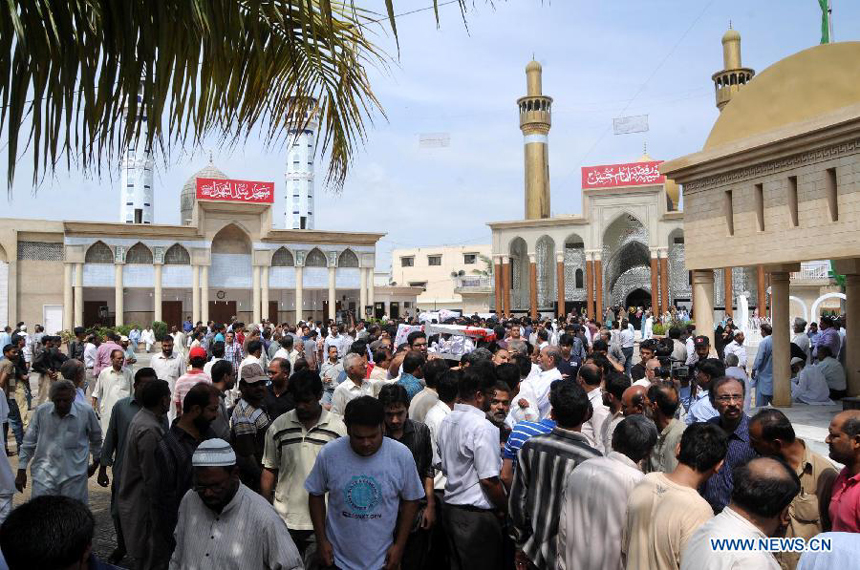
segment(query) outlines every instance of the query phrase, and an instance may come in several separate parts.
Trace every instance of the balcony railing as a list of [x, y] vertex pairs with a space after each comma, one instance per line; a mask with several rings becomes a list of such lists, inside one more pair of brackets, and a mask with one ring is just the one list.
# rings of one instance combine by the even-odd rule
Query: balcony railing
[[494, 287], [492, 278], [485, 276], [462, 276], [454, 278], [455, 293], [491, 293]]
[[796, 280], [825, 280], [830, 278], [830, 262], [825, 260], [806, 262], [801, 263], [801, 270], [798, 272], [793, 272], [791, 275], [791, 279]]

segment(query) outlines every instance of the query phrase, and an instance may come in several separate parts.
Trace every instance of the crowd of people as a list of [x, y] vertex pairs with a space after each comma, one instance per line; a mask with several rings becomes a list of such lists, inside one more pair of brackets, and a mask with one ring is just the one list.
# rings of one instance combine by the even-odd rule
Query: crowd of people
[[[454, 322], [485, 333], [469, 338], [459, 361], [449, 358], [449, 332], [429, 335], [418, 322], [350, 323], [302, 321], [296, 324], [186, 323], [150, 344], [148, 328], [126, 337], [110, 332], [100, 339], [80, 327], [63, 351], [61, 339], [9, 329], [0, 364], [0, 415], [12, 425], [19, 470], [0, 459], [0, 549], [9, 568], [107, 567], [122, 563], [138, 568], [668, 569], [835, 567], [837, 557], [859, 551], [860, 527], [860, 410], [837, 413], [826, 436], [833, 462], [810, 449], [781, 411], [772, 407], [772, 353], [763, 342], [753, 363], [747, 362], [742, 335], [726, 320], [716, 332], [716, 348], [692, 326], [670, 328], [664, 338], [643, 338], [625, 317], [607, 324], [573, 314], [561, 319], [467, 318]], [[838, 358], [838, 328], [824, 318], [817, 335], [796, 336], [798, 384], [808, 393]], [[98, 485], [109, 489], [117, 546], [105, 564], [92, 555], [94, 519], [88, 509], [87, 483], [94, 474]], [[757, 548], [715, 550], [713, 539], [832, 538], [833, 552], [770, 552]], [[158, 349], [146, 367], [136, 367], [137, 345]], [[29, 487], [31, 499], [12, 511], [12, 495]]]

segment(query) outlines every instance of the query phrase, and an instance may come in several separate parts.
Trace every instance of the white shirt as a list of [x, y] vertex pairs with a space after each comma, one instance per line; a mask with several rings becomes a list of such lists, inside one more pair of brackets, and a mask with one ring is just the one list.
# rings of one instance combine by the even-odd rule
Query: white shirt
[[735, 339], [731, 343], [727, 344], [724, 348], [724, 355], [734, 354], [739, 358], [739, 362], [738, 366], [745, 369], [747, 365], [747, 356], [745, 347], [739, 343]]
[[206, 363], [203, 368], [204, 373], [211, 378], [211, 372], [212, 368], [216, 362], [223, 360], [223, 358], [214, 358], [213, 356], [213, 359]]
[[338, 385], [333, 394], [331, 412], [343, 416], [344, 414], [346, 405], [352, 400], [362, 396], [368, 395], [373, 396], [374, 392], [373, 388], [374, 384], [366, 379], [362, 379], [361, 385], [357, 385], [353, 380], [349, 378]]
[[98, 377], [92, 394], [97, 401], [102, 433], [107, 433], [110, 419], [114, 404], [121, 399], [130, 396], [133, 390], [133, 377], [130, 369], [124, 367], [117, 373], [112, 366], [102, 370]]
[[496, 477], [500, 474], [502, 460], [499, 448], [499, 430], [486, 417], [484, 412], [471, 405], [457, 403], [453, 411], [441, 423], [437, 436], [441, 468], [447, 479], [444, 500], [447, 504], [466, 505], [491, 510], [494, 506], [485, 494], [480, 484], [480, 480]]
[[[441, 463], [437, 439], [439, 428], [442, 422], [452, 411], [446, 403], [438, 401], [429, 409], [424, 418], [424, 422], [427, 426], [431, 435], [431, 443], [433, 454], [433, 461], [434, 465]], [[436, 469], [434, 479], [434, 489], [440, 490], [444, 490], [447, 480], [441, 470]]]
[[622, 349], [627, 348], [633, 348], [635, 339], [633, 331], [628, 328], [620, 331], [619, 336], [621, 344]]
[[798, 376], [792, 379], [791, 391], [793, 400], [802, 403], [816, 405], [832, 405], [833, 401], [830, 399], [829, 390], [823, 373], [815, 366], [810, 366], [801, 370]]
[[528, 384], [526, 391], [531, 391], [537, 404], [539, 419], [544, 419], [548, 417], [551, 409], [549, 398], [550, 387], [552, 383], [557, 380], [562, 380], [561, 372], [556, 368], [551, 368], [550, 370], [542, 371], [536, 376], [531, 375], [521, 384]]
[[700, 527], [691, 537], [681, 557], [681, 570], [730, 570], [737, 569], [780, 570], [779, 565], [771, 553], [759, 551], [736, 550], [717, 552], [712, 551], [710, 539], [714, 538], [737, 539], [751, 539], [756, 540], [767, 537], [759, 528], [727, 506], [722, 512]]
[[621, 551], [623, 531], [626, 527], [626, 509], [629, 493], [644, 476], [633, 461], [621, 453], [610, 451], [606, 456], [586, 460], [574, 469], [568, 476], [563, 489], [563, 502], [559, 520], [557, 569], [562, 570], [622, 570]]
[[606, 453], [601, 438], [603, 423], [610, 417], [611, 413], [608, 407], [603, 404], [601, 388], [597, 387], [588, 392], [588, 397], [592, 407], [593, 413], [591, 418], [582, 425], [581, 433], [586, 437], [590, 445], [602, 453]]
[[84, 354], [84, 360], [85, 368], [92, 369], [95, 365], [97, 357], [97, 351], [98, 347], [92, 343], [87, 343], [85, 347]]

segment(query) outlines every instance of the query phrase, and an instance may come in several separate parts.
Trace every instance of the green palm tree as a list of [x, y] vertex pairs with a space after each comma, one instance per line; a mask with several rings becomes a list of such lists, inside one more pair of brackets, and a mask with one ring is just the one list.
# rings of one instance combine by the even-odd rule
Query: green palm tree
[[[16, 162], [23, 148], [32, 145], [35, 183], [62, 160], [98, 173], [140, 137], [142, 117], [149, 117], [144, 145], [165, 156], [173, 145], [200, 144], [205, 136], [216, 133], [224, 145], [240, 143], [260, 128], [269, 145], [285, 141], [288, 126], [303, 123], [312, 111], [318, 113], [322, 153], [330, 153], [327, 182], [339, 188], [343, 183], [357, 146], [366, 139], [366, 125], [381, 108], [365, 73], [368, 65], [386, 66], [389, 59], [368, 37], [368, 26], [386, 20], [397, 39], [394, 0], [386, 0], [386, 15], [381, 18], [347, 0], [16, 0], [2, 3], [0, 21], [0, 130], [6, 128], [9, 188], [14, 180]], [[438, 24], [438, 0], [432, 1]], [[456, 0], [464, 14], [465, 0]]]

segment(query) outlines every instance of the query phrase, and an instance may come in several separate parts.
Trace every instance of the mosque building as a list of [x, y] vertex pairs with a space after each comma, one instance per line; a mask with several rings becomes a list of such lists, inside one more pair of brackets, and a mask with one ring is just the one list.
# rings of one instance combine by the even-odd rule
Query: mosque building
[[[631, 163], [582, 167], [582, 214], [551, 216], [548, 150], [553, 100], [542, 91], [542, 66], [534, 60], [526, 66], [527, 95], [517, 100], [520, 127], [524, 138], [524, 219], [491, 223], [494, 270], [494, 310], [501, 314], [565, 314], [573, 309], [602, 317], [609, 306], [648, 306], [663, 314], [670, 306], [692, 306], [692, 278], [685, 266], [684, 212], [679, 209], [680, 193], [679, 185], [659, 173], [660, 161], [651, 158], [647, 152]], [[761, 266], [716, 269], [713, 307], [721, 315], [732, 315], [742, 294], [751, 312], [767, 299], [767, 277]], [[713, 75], [717, 108], [721, 111], [753, 78], [755, 71], [742, 65], [739, 33], [730, 29], [722, 38], [724, 67]], [[827, 270], [807, 283], [813, 299], [828, 281]]]

